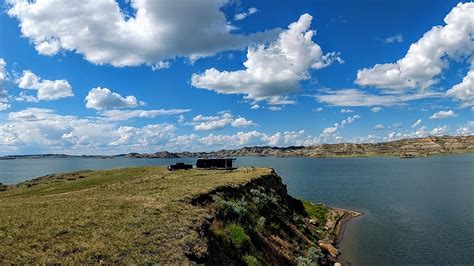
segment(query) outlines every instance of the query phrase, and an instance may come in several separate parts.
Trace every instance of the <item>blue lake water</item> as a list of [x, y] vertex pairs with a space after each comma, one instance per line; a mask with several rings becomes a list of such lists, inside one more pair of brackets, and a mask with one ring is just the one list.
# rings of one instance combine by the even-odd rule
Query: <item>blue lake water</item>
[[[237, 163], [243, 166], [262, 166], [273, 167], [286, 183], [290, 194], [295, 197], [339, 207], [363, 211], [365, 215], [352, 221], [347, 225], [343, 241], [340, 246], [342, 253], [341, 258], [355, 264], [474, 264], [474, 154], [468, 154], [409, 159], [403, 159], [387, 157], [365, 158], [339, 158], [329, 159], [256, 157], [246, 157], [238, 158]], [[128, 159], [124, 158], [108, 159], [91, 159], [73, 158], [71, 159], [24, 159], [0, 161], [0, 182], [8, 184], [16, 183], [46, 174], [87, 169], [103, 169], [130, 166], [155, 165], [167, 165], [176, 161], [194, 163], [196, 159]]]

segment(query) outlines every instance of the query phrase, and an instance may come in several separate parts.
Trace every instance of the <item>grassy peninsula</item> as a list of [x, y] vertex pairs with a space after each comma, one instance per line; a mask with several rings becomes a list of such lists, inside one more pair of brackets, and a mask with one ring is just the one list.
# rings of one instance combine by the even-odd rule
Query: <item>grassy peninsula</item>
[[197, 170], [168, 172], [164, 167], [141, 167], [98, 171], [85, 171], [45, 176], [10, 187], [0, 193], [0, 262], [28, 264], [63, 263], [205, 263], [209, 264], [234, 263], [253, 265], [272, 263], [328, 263], [335, 260], [337, 253], [332, 245], [339, 219], [350, 212], [339, 212], [322, 205], [305, 204], [287, 194], [286, 188], [273, 170], [265, 168], [243, 168], [232, 171], [211, 171]]

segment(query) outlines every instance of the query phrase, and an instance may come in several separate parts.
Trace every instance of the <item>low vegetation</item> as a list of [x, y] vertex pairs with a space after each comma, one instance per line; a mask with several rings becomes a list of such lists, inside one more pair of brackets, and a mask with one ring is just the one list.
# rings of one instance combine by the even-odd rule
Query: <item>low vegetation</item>
[[325, 224], [327, 220], [329, 211], [330, 210], [326, 205], [322, 204], [317, 204], [307, 201], [303, 201], [304, 207], [310, 218], [314, 219], [322, 224]]
[[13, 186], [0, 193], [0, 263], [37, 264], [94, 264], [98, 263], [111, 264], [178, 264], [201, 263], [221, 265], [248, 265], [289, 264], [310, 265], [328, 263], [327, 253], [318, 246], [318, 241], [328, 234], [324, 229], [329, 209], [325, 206], [300, 201], [289, 196], [280, 178], [270, 169], [241, 168], [233, 171], [217, 171], [197, 170], [168, 172], [164, 167], [139, 167], [100, 171], [82, 171], [73, 173], [49, 175]]
[[[234, 171], [202, 171], [198, 170], [169, 172], [163, 167], [140, 167], [101, 171], [85, 171], [66, 174], [50, 175], [20, 184], [0, 194], [0, 262], [13, 262], [21, 264], [78, 263], [179, 263], [187, 260], [186, 249], [190, 242], [199, 247], [207, 245], [206, 240], [201, 237], [197, 227], [204, 223], [208, 214], [208, 209], [190, 204], [187, 199], [224, 185], [229, 186], [245, 183], [254, 178], [270, 173], [270, 169], [242, 169]], [[241, 244], [243, 240], [242, 232], [234, 227], [230, 227], [229, 234], [234, 244]]]
[[250, 266], [260, 266], [261, 264], [258, 260], [258, 259], [251, 255], [246, 255], [244, 256], [243, 256], [242, 260], [244, 261], [245, 265]]
[[300, 256], [296, 258], [296, 263], [298, 266], [302, 266], [319, 265], [321, 261], [324, 257], [324, 255], [322, 251], [319, 247], [315, 246], [310, 247], [307, 252], [304, 256]]
[[287, 196], [286, 192], [282, 194], [281, 187], [265, 186], [258, 186], [249, 189], [245, 192], [228, 198], [220, 197], [216, 198], [216, 218], [211, 226], [211, 233], [217, 238], [213, 253], [218, 255], [215, 259], [226, 264], [242, 264], [251, 265], [274, 264], [287, 264], [312, 265], [321, 263], [324, 259], [323, 251], [317, 246], [317, 242], [320, 238], [319, 232], [320, 228], [308, 222], [313, 219], [320, 225], [326, 223], [328, 209], [325, 205], [316, 205], [305, 201], [304, 205], [299, 201]]

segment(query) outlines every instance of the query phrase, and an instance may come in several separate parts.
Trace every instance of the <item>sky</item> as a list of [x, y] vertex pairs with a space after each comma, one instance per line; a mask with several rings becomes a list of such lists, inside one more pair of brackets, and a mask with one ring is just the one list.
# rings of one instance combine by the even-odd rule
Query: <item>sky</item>
[[474, 3], [445, 0], [408, 0], [392, 1], [370, 0], [347, 1], [307, 0], [250, 1], [238, 0], [73, 0], [2, 0], [0, 12], [0, 155], [47, 153], [90, 154], [115, 154], [133, 152], [180, 151], [207, 151], [259, 145], [284, 146], [349, 142], [354, 143], [381, 142], [407, 138], [441, 135], [472, 135], [474, 130]]

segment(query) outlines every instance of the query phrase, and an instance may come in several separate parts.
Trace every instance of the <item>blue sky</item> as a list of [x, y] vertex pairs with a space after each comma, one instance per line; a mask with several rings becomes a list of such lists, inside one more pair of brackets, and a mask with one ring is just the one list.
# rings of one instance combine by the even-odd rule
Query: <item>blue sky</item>
[[23, 1], [9, 0], [1, 7], [0, 24], [0, 154], [15, 154], [57, 152], [78, 154], [196, 150], [212, 150], [258, 145], [284, 146], [342, 142], [376, 142], [433, 135], [471, 135], [474, 129], [473, 115], [474, 95], [474, 3], [440, 0], [420, 1], [226, 1], [222, 0], [188, 1], [145, 0], [135, 1]]

